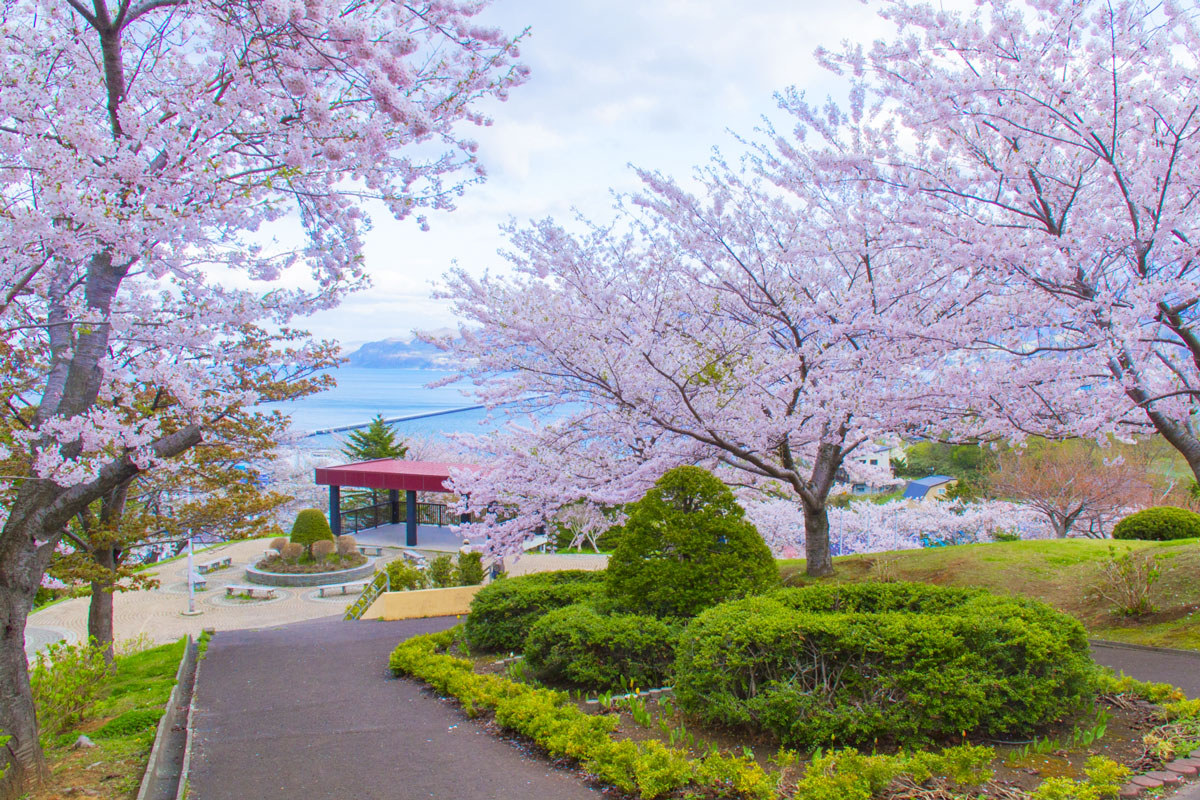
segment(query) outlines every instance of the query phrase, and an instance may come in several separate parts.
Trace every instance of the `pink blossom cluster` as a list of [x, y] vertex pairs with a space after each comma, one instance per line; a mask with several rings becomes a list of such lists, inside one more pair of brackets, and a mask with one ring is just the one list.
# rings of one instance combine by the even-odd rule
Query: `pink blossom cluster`
[[[366, 283], [360, 234], [371, 224], [362, 207], [377, 200], [397, 219], [451, 207], [465, 186], [483, 179], [474, 144], [462, 126], [490, 124], [478, 101], [504, 95], [527, 78], [515, 40], [474, 23], [483, 3], [442, 0], [403, 4], [313, 0], [186, 2], [182, 0], [126, 0], [96, 4], [14, 0], [0, 8], [0, 55], [6, 68], [0, 99], [0, 239], [0, 337], [30, 359], [5, 371], [5, 396], [38, 408], [32, 427], [14, 423], [16, 445], [28, 451], [37, 475], [63, 488], [96, 482], [112, 459], [128, 454], [143, 469], [162, 453], [163, 416], [145, 412], [155, 395], [178, 411], [171, 425], [206, 421], [259, 399], [238, 370], [259, 358], [265, 331], [281, 332], [274, 358], [302, 364], [315, 358], [316, 346], [289, 327], [296, 318], [330, 307]], [[302, 227], [298, 248], [274, 240], [277, 231]]]
[[[881, 503], [860, 500], [845, 508], [833, 508], [829, 510], [831, 547], [839, 555], [911, 549], [945, 543], [988, 542], [998, 533], [1014, 534], [1024, 539], [1052, 538], [1053, 531], [1043, 515], [1029, 506], [1009, 502], [989, 501], [966, 503], [942, 501], [913, 502], [897, 500]], [[777, 556], [795, 557], [804, 551], [804, 519], [795, 503], [785, 500], [742, 496], [748, 517]]]
[[[734, 166], [717, 156], [687, 188], [665, 176], [641, 169], [642, 191], [620, 199], [614, 221], [565, 227], [549, 220], [511, 229], [510, 274], [480, 278], [454, 271], [441, 292], [468, 323], [454, 343], [486, 402], [556, 407], [560, 422], [513, 435], [497, 454], [504, 467], [455, 482], [458, 489], [502, 510], [484, 523], [499, 547], [516, 547], [537, 519], [579, 499], [633, 497], [668, 465], [700, 463], [731, 469], [734, 483], [773, 485], [800, 508], [810, 573], [828, 573], [833, 520], [826, 499], [858, 448], [889, 435], [1018, 440], [1030, 434], [1098, 438], [1156, 432], [1177, 448], [1200, 477], [1200, 442], [1193, 423], [1200, 401], [1200, 238], [1194, 211], [1200, 192], [1200, 19], [1190, 5], [1129, 0], [997, 0], [963, 13], [892, 0], [880, 12], [896, 26], [893, 37], [817, 56], [853, 84], [848, 105], [812, 104], [796, 89], [778, 97], [796, 125], [790, 133], [767, 128]], [[899, 542], [910, 529], [888, 522]]]

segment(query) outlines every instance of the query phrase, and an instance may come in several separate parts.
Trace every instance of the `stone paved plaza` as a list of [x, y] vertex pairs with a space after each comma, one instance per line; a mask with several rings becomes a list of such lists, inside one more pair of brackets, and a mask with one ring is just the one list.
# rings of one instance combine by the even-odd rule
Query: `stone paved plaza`
[[[157, 644], [175, 640], [187, 634], [198, 635], [202, 629], [229, 630], [256, 629], [341, 614], [358, 595], [338, 595], [320, 599], [317, 588], [278, 588], [276, 600], [246, 600], [226, 597], [225, 585], [247, 583], [243, 569], [260, 558], [268, 540], [235, 541], [196, 553], [196, 564], [227, 556], [232, 559], [232, 566], [206, 574], [207, 590], [195, 593], [197, 616], [185, 616], [188, 605], [185, 557], [149, 570], [161, 582], [157, 589], [117, 593], [114, 600], [114, 626], [117, 643], [142, 636]], [[31, 614], [26, 631], [27, 650], [30, 655], [52, 642], [64, 639], [77, 642], [86, 636], [89, 598], [85, 597], [63, 601]], [[509, 575], [564, 569], [601, 569], [606, 565], [607, 555], [556, 555], [531, 553], [508, 565]], [[380, 564], [399, 556], [400, 548], [386, 548]]]

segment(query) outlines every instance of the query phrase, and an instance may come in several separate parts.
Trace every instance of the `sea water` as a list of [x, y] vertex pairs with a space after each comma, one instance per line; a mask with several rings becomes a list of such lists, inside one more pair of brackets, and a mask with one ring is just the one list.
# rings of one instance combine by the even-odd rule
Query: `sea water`
[[290, 416], [293, 436], [325, 440], [328, 436], [310, 436], [315, 433], [332, 429], [366, 425], [378, 414], [386, 419], [415, 418], [392, 424], [400, 435], [425, 435], [452, 430], [465, 430], [477, 425], [486, 415], [475, 398], [469, 394], [470, 384], [464, 382], [433, 388], [429, 386], [453, 375], [448, 372], [428, 369], [341, 367], [331, 371], [337, 383], [332, 389], [290, 402], [271, 404], [267, 406]]

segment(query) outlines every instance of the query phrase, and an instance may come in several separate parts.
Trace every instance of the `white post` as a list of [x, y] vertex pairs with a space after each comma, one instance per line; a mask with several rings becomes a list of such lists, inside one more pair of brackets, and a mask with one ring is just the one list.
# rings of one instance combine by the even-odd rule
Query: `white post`
[[194, 594], [195, 590], [194, 586], [193, 539], [189, 534], [188, 543], [188, 556], [187, 560], [188, 582], [188, 614], [195, 614], [195, 609]]
[[182, 613], [187, 616], [193, 616], [201, 614], [203, 612], [196, 609], [194, 600], [195, 590], [194, 552], [192, 531], [189, 526], [188, 537], [187, 571], [188, 591], [188, 610]]

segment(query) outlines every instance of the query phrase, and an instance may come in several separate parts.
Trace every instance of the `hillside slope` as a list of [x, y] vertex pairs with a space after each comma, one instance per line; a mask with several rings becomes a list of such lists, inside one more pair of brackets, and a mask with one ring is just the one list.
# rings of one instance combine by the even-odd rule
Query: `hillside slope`
[[[1046, 541], [1002, 542], [856, 555], [834, 559], [836, 575], [828, 581], [900, 580], [955, 586], [970, 586], [1040, 599], [1079, 619], [1095, 638], [1166, 647], [1200, 650], [1200, 538], [1163, 543], [1081, 539]], [[1102, 563], [1108, 559], [1110, 545], [1119, 553], [1147, 548], [1158, 560], [1161, 574], [1150, 595], [1158, 611], [1139, 619], [1128, 619], [1112, 613], [1107, 602], [1095, 593]], [[782, 578], [791, 585], [802, 585], [811, 581], [804, 576], [804, 560], [779, 561]]]

